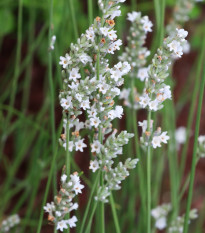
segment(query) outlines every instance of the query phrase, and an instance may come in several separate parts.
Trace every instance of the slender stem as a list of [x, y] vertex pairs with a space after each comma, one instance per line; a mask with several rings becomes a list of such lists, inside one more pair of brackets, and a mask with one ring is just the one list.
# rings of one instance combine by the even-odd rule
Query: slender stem
[[165, 0], [162, 0], [161, 3], [161, 15], [160, 13], [161, 17], [161, 21], [160, 19], [161, 24], [160, 29], [160, 46], [162, 44], [164, 36], [164, 27], [165, 29], [164, 24], [165, 9]]
[[[98, 171], [98, 173], [95, 179], [94, 183], [92, 187], [91, 192], [89, 196], [89, 198], [86, 208], [83, 218], [81, 225], [80, 232], [81, 233], [83, 233], [85, 222], [87, 218], [91, 203], [91, 201], [93, 197], [93, 195], [97, 187], [97, 185], [99, 182], [100, 175], [100, 171]], [[89, 220], [90, 222], [90, 219]]]
[[98, 201], [94, 201], [94, 202], [91, 212], [89, 221], [86, 228], [85, 233], [89, 233], [91, 228], [91, 225], [95, 211], [97, 207]]
[[[23, 0], [19, 0], [18, 13], [18, 21], [17, 38], [17, 45], [16, 58], [14, 74], [11, 90], [10, 101], [9, 105], [12, 107], [14, 106], [14, 104], [17, 88], [17, 83], [19, 75], [19, 70], [21, 58], [21, 54], [22, 38], [22, 23], [23, 5]], [[8, 124], [12, 115], [10, 115], [11, 113], [10, 111], [7, 118], [7, 122]]]
[[[134, 96], [134, 90], [135, 86], [134, 83], [134, 79], [133, 77], [131, 81], [132, 83], [132, 100], [133, 104], [132, 111], [132, 117], [133, 123], [132, 121], [132, 126], [134, 130], [134, 142], [136, 155], [139, 159], [141, 161], [142, 159], [139, 144], [139, 140], [137, 124], [137, 116], [136, 111], [134, 108], [135, 97]], [[146, 196], [144, 195], [145, 191], [145, 178], [143, 170], [143, 168], [142, 164], [139, 166], [137, 166], [137, 170], [139, 178], [139, 183], [140, 195], [142, 202], [142, 211], [145, 215], [146, 211]]]
[[[31, 61], [27, 68], [25, 77], [25, 81], [23, 94], [22, 103], [22, 109], [25, 113], [26, 112], [28, 105], [29, 99], [30, 87], [32, 72], [32, 67], [33, 59], [31, 59]], [[35, 25], [35, 11], [34, 9], [30, 7], [29, 12], [29, 25], [28, 42], [28, 50], [30, 51], [34, 38], [34, 31], [33, 29]]]
[[[68, 115], [66, 127], [66, 173], [67, 177], [70, 177], [71, 170], [70, 169], [70, 165], [71, 161], [70, 158], [69, 143], [70, 137], [69, 132], [70, 134], [69, 129], [69, 115]], [[70, 228], [69, 227], [63, 231], [68, 233], [70, 232]], [[67, 217], [68, 220], [70, 218], [70, 214], [68, 212]]]
[[191, 106], [189, 112], [188, 120], [187, 124], [186, 135], [186, 141], [182, 151], [180, 167], [180, 176], [181, 180], [184, 172], [187, 152], [188, 151], [189, 139], [190, 138], [189, 136], [191, 129], [194, 117], [194, 115], [195, 111], [194, 111], [197, 101], [197, 97], [200, 85], [201, 70], [202, 70], [204, 58], [205, 56], [205, 41], [203, 41], [202, 49], [201, 50], [197, 64], [196, 79], [194, 82], [194, 88], [192, 97]]
[[89, 21], [89, 25], [91, 25], [93, 21], [93, 0], [88, 0], [88, 13]]
[[115, 205], [114, 199], [112, 193], [110, 195], [110, 202], [113, 216], [116, 232], [116, 233], [120, 233], [121, 232], [120, 229], [119, 220], [118, 219], [116, 210]]
[[[54, 88], [53, 82], [52, 65], [52, 54], [50, 51], [48, 54], [48, 76], [49, 80], [50, 96], [50, 110], [51, 118], [52, 142], [52, 147], [53, 153], [55, 150], [56, 139], [55, 124], [55, 109], [54, 111], [55, 105]], [[50, 45], [50, 43], [52, 31], [51, 27], [52, 27], [53, 9], [53, 0], [50, 0], [50, 4], [49, 15], [50, 13], [49, 20], [49, 25], [48, 42], [48, 48]]]
[[131, 4], [132, 10], [136, 10], [137, 8], [137, 0], [131, 0]]
[[[104, 210], [104, 204], [102, 201], [100, 204], [100, 225], [101, 223], [100, 229], [101, 233], [105, 233], [105, 225]], [[100, 67], [100, 53], [98, 50], [97, 57], [97, 78], [99, 81]], [[98, 137], [101, 144], [102, 144], [103, 139], [102, 136], [102, 132], [101, 128], [97, 129], [99, 130], [99, 134]], [[104, 185], [104, 181], [103, 172], [101, 172], [100, 185], [102, 186]]]
[[[147, 156], [147, 233], [151, 233], [151, 147], [152, 146], [148, 145]], [[148, 132], [150, 132], [151, 113], [151, 111], [149, 111], [148, 114]]]
[[73, 2], [73, 0], [69, 0], [70, 11], [72, 23], [74, 30], [74, 34], [76, 41], [78, 37], [78, 30], [76, 20], [74, 7]]
[[71, 164], [70, 158], [69, 143], [70, 137], [69, 132], [70, 134], [69, 129], [69, 117], [67, 118], [66, 131], [66, 173], [69, 178], [71, 172], [70, 169], [70, 162]]
[[49, 173], [48, 180], [46, 186], [45, 192], [42, 204], [41, 213], [40, 211], [40, 216], [38, 224], [37, 231], [36, 233], [40, 233], [41, 231], [42, 224], [43, 220], [44, 209], [42, 208], [44, 207], [46, 203], [49, 190], [52, 178], [53, 178], [53, 174], [56, 162], [57, 153], [58, 149], [57, 148], [59, 147], [56, 147], [56, 150], [54, 154], [53, 153], [53, 157], [51, 167]]
[[[197, 113], [196, 124], [195, 131], [194, 144], [192, 160], [191, 171], [190, 182], [188, 196], [186, 211], [184, 224], [184, 228], [183, 233], [187, 233], [188, 231], [189, 218], [189, 214], [191, 206], [193, 191], [194, 182], [196, 165], [197, 155], [197, 150], [199, 131], [200, 126], [201, 112], [202, 108], [204, 91], [205, 85], [205, 69], [204, 67], [202, 78], [200, 87], [199, 92], [199, 97]], [[204, 65], [205, 67], [205, 62]], [[205, 38], [204, 39], [205, 41]]]

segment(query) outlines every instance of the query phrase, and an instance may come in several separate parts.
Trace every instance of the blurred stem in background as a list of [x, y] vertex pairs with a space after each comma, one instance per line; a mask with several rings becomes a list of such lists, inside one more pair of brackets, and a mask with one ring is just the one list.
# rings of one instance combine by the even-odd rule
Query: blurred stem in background
[[[17, 42], [16, 59], [15, 64], [14, 75], [12, 83], [10, 98], [9, 106], [14, 107], [14, 105], [17, 89], [17, 84], [19, 76], [19, 70], [21, 59], [21, 55], [22, 37], [22, 27], [23, 9], [23, 0], [19, 0], [18, 9], [18, 19], [17, 36]], [[12, 117], [11, 112], [9, 112], [7, 117], [7, 121], [5, 125], [7, 126], [9, 123]]]
[[70, 11], [72, 23], [74, 30], [74, 35], [76, 41], [78, 37], [78, 30], [76, 21], [75, 8], [74, 10], [73, 0], [69, 0]]
[[136, 11], [137, 9], [137, 0], [131, 0], [131, 7], [132, 11]]
[[[19, 75], [19, 69], [21, 61], [21, 57], [22, 37], [22, 28], [23, 8], [23, 0], [19, 0], [18, 3], [18, 11], [17, 30], [17, 38], [16, 55], [15, 62], [14, 75], [13, 77], [9, 95], [10, 100], [9, 101], [9, 106], [12, 108], [14, 108], [15, 99], [17, 90], [17, 87]], [[8, 111], [7, 116], [3, 125], [3, 132], [1, 136], [0, 156], [0, 160], [2, 159], [4, 146], [8, 136], [7, 130], [9, 127], [10, 121], [12, 117], [12, 111]]]
[[180, 171], [180, 175], [181, 181], [183, 178], [184, 170], [185, 168], [187, 155], [190, 138], [190, 135], [193, 122], [194, 118], [195, 108], [197, 104], [197, 97], [199, 92], [200, 84], [201, 73], [203, 68], [203, 63], [205, 56], [205, 47], [204, 42], [203, 40], [202, 47], [199, 57], [197, 60], [196, 73], [196, 80], [195, 78], [194, 83], [193, 87], [194, 87], [193, 93], [191, 99], [191, 104], [189, 112], [186, 130], [186, 141], [183, 147], [182, 153], [181, 156]]
[[[31, 79], [32, 75], [33, 57], [32, 57], [30, 62], [28, 66], [27, 67], [25, 77], [23, 93], [22, 102], [22, 110], [25, 114], [28, 107], [29, 98], [30, 90]], [[34, 42], [34, 38], [35, 30], [34, 31], [35, 25], [35, 18], [36, 14], [35, 9], [30, 8], [29, 11], [29, 21], [28, 38], [28, 51], [30, 51], [33, 43]]]
[[[196, 165], [197, 155], [198, 138], [199, 134], [200, 126], [201, 112], [202, 108], [204, 91], [205, 85], [205, 63], [204, 61], [203, 68], [203, 72], [201, 81], [200, 85], [199, 94], [198, 106], [196, 119], [196, 123], [194, 139], [194, 144], [192, 160], [191, 168], [191, 172], [189, 189], [187, 203], [185, 218], [184, 225], [183, 233], [187, 233], [188, 231], [189, 218], [189, 214], [191, 206], [192, 199], [193, 193], [194, 181]], [[204, 50], [205, 44], [205, 34], [203, 37], [203, 49], [201, 50]]]
[[[151, 148], [150, 141], [149, 144], [147, 148], [147, 233], [151, 233], [151, 155], [152, 157], [151, 150], [152, 152]], [[148, 131], [149, 132], [150, 132], [151, 118], [151, 111], [148, 111], [147, 125]]]
[[88, 0], [88, 11], [89, 23], [89, 27], [93, 22], [93, 0]]
[[[69, 130], [70, 132], [69, 127], [69, 114], [68, 114], [66, 126], [66, 163], [65, 161], [66, 167], [66, 174], [69, 179], [71, 171], [70, 160], [70, 158], [71, 154], [70, 156], [69, 146], [70, 134]], [[69, 227], [63, 231], [66, 233], [66, 232], [69, 233], [70, 231], [70, 227]], [[70, 214], [68, 212], [67, 216], [68, 220], [70, 218]]]

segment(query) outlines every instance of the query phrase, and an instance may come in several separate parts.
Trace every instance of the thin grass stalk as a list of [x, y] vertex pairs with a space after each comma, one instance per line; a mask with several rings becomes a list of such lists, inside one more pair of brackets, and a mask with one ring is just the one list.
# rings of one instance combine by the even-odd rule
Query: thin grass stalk
[[160, 1], [158, 0], [154, 0], [155, 20], [156, 18], [156, 30], [153, 39], [151, 47], [151, 54], [148, 59], [148, 63], [149, 63], [154, 55], [154, 54], [157, 49], [161, 44], [163, 42], [164, 34], [164, 23], [165, 5], [165, 0]]
[[[32, 73], [32, 69], [33, 59], [31, 58], [30, 64], [28, 66], [26, 72], [24, 86], [23, 96], [22, 103], [22, 109], [25, 113], [28, 107], [28, 105], [30, 90], [30, 86]], [[34, 39], [34, 35], [35, 17], [35, 10], [30, 7], [29, 10], [29, 26], [28, 43], [28, 49], [30, 52], [32, 44]]]
[[69, 4], [71, 17], [73, 27], [74, 31], [74, 36], [76, 41], [78, 37], [78, 30], [76, 20], [75, 12], [73, 2], [73, 0], [69, 0]]
[[202, 230], [203, 232], [203, 228], [205, 216], [205, 201], [204, 199], [203, 204], [201, 210], [199, 214], [199, 221], [198, 219], [197, 223], [195, 230], [195, 233], [203, 233]]
[[160, 38], [160, 46], [163, 42], [164, 34], [164, 27], [165, 29], [164, 24], [165, 9], [165, 0], [162, 0], [161, 3], [161, 17], [160, 24], [161, 22], [160, 30], [160, 34], [159, 32]]
[[[93, 198], [94, 193], [96, 190], [97, 186], [99, 182], [100, 175], [100, 171], [98, 171], [98, 173], [96, 177], [90, 193], [88, 202], [86, 206], [86, 209], [84, 213], [83, 218], [80, 229], [80, 233], [83, 233], [84, 228], [85, 224], [88, 214], [90, 208], [91, 202]], [[90, 220], [89, 218], [88, 223]]]
[[164, 166], [164, 161], [165, 161], [162, 149], [160, 149], [156, 158], [157, 164], [155, 169], [156, 171], [155, 177], [155, 181], [153, 185], [153, 189], [152, 202], [153, 206], [157, 206], [158, 202], [160, 198], [160, 193], [163, 176]]
[[[58, 151], [58, 146], [56, 146], [56, 148], [54, 149], [56, 149], [54, 154], [53, 155], [51, 164], [51, 168], [50, 168], [47, 182], [45, 190], [45, 193], [43, 199], [40, 215], [38, 223], [38, 225], [36, 233], [40, 233], [41, 231], [43, 219], [44, 210], [43, 207], [45, 206], [47, 199], [49, 191], [50, 186], [52, 179], [53, 175], [56, 162], [57, 155]], [[62, 127], [63, 122], [61, 122], [61, 126], [59, 128], [58, 136], [60, 136], [60, 134]]]
[[121, 231], [120, 232], [120, 227], [118, 218], [116, 210], [115, 205], [114, 199], [112, 193], [110, 195], [110, 202], [113, 216], [116, 232], [116, 233], [120, 233]]
[[93, 21], [93, 0], [88, 0], [88, 11], [89, 25], [91, 25]]
[[137, 0], [131, 0], [131, 7], [133, 11], [136, 11], [137, 7]]
[[[172, 208], [173, 210], [171, 218], [173, 218], [177, 216], [178, 208], [178, 183], [177, 176], [178, 178], [177, 172], [178, 174], [177, 165], [176, 156], [174, 148], [174, 144], [175, 138], [172, 136], [168, 145], [168, 154], [169, 170], [170, 182], [171, 198]], [[174, 109], [171, 102], [172, 101], [168, 102], [167, 103], [165, 107], [165, 114], [164, 116], [166, 120], [165, 122], [167, 130], [171, 132], [173, 136], [173, 131], [172, 128], [175, 128], [175, 124], [172, 124], [172, 121], [174, 121], [174, 119], [172, 115], [172, 112]]]
[[69, 118], [67, 119], [66, 130], [66, 173], [69, 178], [71, 171], [71, 166], [70, 168], [71, 163], [69, 147], [69, 140], [70, 136], [69, 133], [70, 135], [69, 128]]
[[[53, 81], [52, 62], [52, 52], [51, 50], [48, 54], [48, 77], [50, 93], [50, 111], [51, 119], [50, 117], [51, 131], [52, 147], [52, 151], [53, 155], [55, 152], [56, 143], [56, 139], [55, 120], [55, 104], [54, 85]], [[49, 23], [48, 42], [48, 49], [50, 46], [51, 39], [52, 35], [52, 29], [53, 11], [53, 0], [50, 0], [49, 17]], [[55, 165], [54, 171], [53, 188], [54, 194], [56, 194], [57, 190], [57, 179], [56, 181], [57, 174], [56, 167]]]
[[[71, 162], [70, 158], [69, 143], [70, 137], [69, 133], [70, 135], [69, 128], [69, 117], [67, 118], [66, 129], [66, 173], [67, 177], [70, 177], [71, 169]], [[69, 227], [63, 231], [69, 233], [70, 231], [70, 227]], [[67, 216], [68, 220], [70, 218], [70, 214], [68, 212]]]
[[[104, 204], [102, 201], [100, 204], [100, 213], [99, 211], [100, 217], [99, 215], [100, 219], [100, 231], [101, 233], [105, 233], [105, 224], [104, 209]], [[99, 80], [100, 63], [100, 53], [98, 50], [97, 57], [97, 62], [96, 66], [97, 70], [97, 79]], [[98, 135], [100, 143], [102, 144], [103, 141], [102, 136], [102, 132], [101, 128], [97, 129], [99, 130], [99, 137]], [[103, 172], [101, 172], [100, 183], [101, 187], [102, 186], [104, 185], [104, 181]]]
[[41, 231], [42, 224], [43, 220], [44, 209], [42, 208], [44, 207], [46, 203], [49, 190], [50, 186], [53, 176], [54, 169], [55, 167], [56, 159], [57, 155], [58, 147], [56, 147], [56, 150], [54, 154], [53, 155], [51, 166], [49, 173], [48, 180], [46, 185], [44, 197], [43, 199], [42, 206], [41, 210], [38, 224], [37, 231], [36, 233], [40, 233]]
[[[189, 188], [187, 204], [185, 216], [184, 226], [183, 233], [187, 233], [188, 232], [189, 218], [189, 214], [191, 206], [192, 199], [193, 193], [194, 180], [195, 176], [196, 163], [197, 157], [197, 153], [198, 139], [200, 126], [201, 112], [202, 108], [204, 91], [205, 85], [205, 68], [204, 68], [202, 76], [202, 78], [199, 91], [199, 97], [197, 113], [196, 124], [195, 131], [194, 144], [192, 160], [191, 169], [190, 183]], [[203, 39], [203, 45], [205, 42], [205, 36]], [[204, 65], [205, 67], [205, 63], [204, 61]]]
[[[21, 55], [22, 37], [22, 28], [23, 10], [23, 0], [19, 0], [18, 3], [18, 19], [17, 36], [17, 44], [16, 57], [14, 73], [14, 78], [13, 76], [11, 91], [10, 96], [10, 100], [9, 104], [12, 108], [14, 106], [15, 98], [17, 90], [17, 85], [19, 74], [19, 70], [21, 59]], [[7, 124], [8, 125], [11, 118], [12, 116], [10, 111], [7, 117], [7, 121], [5, 125], [6, 125], [7, 128]]]
[[91, 227], [92, 222], [94, 214], [96, 210], [98, 202], [96, 201], [95, 201], [92, 207], [92, 208], [89, 221], [85, 230], [85, 233], [90, 233]]
[[[147, 233], [151, 233], [151, 147], [152, 146], [148, 145], [147, 154]], [[151, 115], [151, 111], [148, 111], [148, 132], [150, 132]]]
[[191, 105], [188, 117], [187, 127], [186, 132], [186, 141], [183, 147], [182, 153], [181, 157], [182, 157], [180, 165], [180, 178], [182, 179], [183, 174], [184, 172], [186, 160], [187, 150], [188, 152], [189, 138], [189, 133], [190, 133], [193, 122], [194, 116], [195, 111], [194, 110], [196, 106], [198, 93], [199, 92], [200, 84], [201, 70], [202, 72], [203, 63], [205, 55], [205, 41], [203, 41], [202, 47], [197, 64], [196, 78], [194, 82], [194, 88], [192, 98]]
[[[139, 144], [139, 140], [137, 124], [137, 113], [135, 109], [134, 108], [134, 103], [135, 99], [134, 94], [134, 78], [132, 78], [132, 98], [133, 105], [132, 114], [132, 126], [134, 130], [134, 138], [135, 152], [137, 157], [142, 163], [141, 159], [142, 160]], [[146, 196], [144, 195], [146, 191], [145, 190], [146, 185], [145, 184], [145, 180], [143, 168], [141, 163], [141, 166], [138, 166], [137, 169], [139, 181], [140, 196], [142, 205], [142, 211], [144, 215], [146, 212]]]

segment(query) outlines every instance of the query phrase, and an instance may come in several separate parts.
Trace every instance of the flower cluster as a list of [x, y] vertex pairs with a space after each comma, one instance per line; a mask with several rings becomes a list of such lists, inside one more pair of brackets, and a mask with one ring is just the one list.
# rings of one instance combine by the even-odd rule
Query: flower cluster
[[[127, 18], [132, 24], [130, 28], [129, 36], [127, 37], [128, 45], [125, 49], [125, 50], [119, 58], [119, 60], [124, 61], [128, 61], [131, 65], [132, 69], [129, 75], [132, 78], [136, 78], [143, 82], [147, 77], [148, 79], [148, 68], [144, 67], [146, 63], [146, 58], [150, 55], [150, 51], [145, 47], [142, 46], [144, 45], [147, 35], [147, 33], [152, 31], [152, 27], [153, 25], [151, 21], [149, 20], [148, 16], [141, 16], [141, 12], [135, 12], [135, 11], [131, 13], [128, 13], [128, 18]], [[139, 94], [136, 89], [132, 90], [134, 96], [133, 100], [130, 96], [131, 93], [130, 90], [125, 88], [122, 92], [120, 96], [120, 99], [124, 99], [124, 104], [129, 107], [134, 107], [134, 109], [136, 109], [140, 108], [139, 101]], [[132, 104], [130, 103], [133, 102]]]
[[169, 35], [171, 35], [175, 30], [178, 27], [182, 24], [183, 24], [189, 20], [189, 14], [193, 8], [195, 1], [193, 0], [178, 0], [174, 9], [173, 16], [170, 23], [168, 24], [166, 29]]
[[173, 56], [181, 57], [183, 55], [181, 43], [186, 40], [184, 39], [189, 33], [183, 29], [175, 29], [175, 35], [167, 37], [164, 41], [162, 46], [157, 52], [152, 60], [152, 64], [148, 68], [148, 78], [145, 84], [144, 94], [140, 98], [140, 104], [142, 108], [146, 108], [151, 111], [157, 111], [163, 107], [163, 102], [167, 99], [171, 99], [171, 93], [170, 86], [164, 84], [165, 79], [169, 76], [169, 66], [171, 65]]
[[[64, 123], [64, 132], [61, 136], [60, 142], [63, 147], [67, 148], [71, 151], [79, 151], [83, 152], [87, 145], [84, 141], [81, 131], [88, 128], [90, 134], [90, 142], [91, 150], [96, 159], [90, 162], [90, 169], [94, 170], [101, 169], [104, 179], [103, 188], [112, 189], [112, 186], [107, 178], [114, 168], [111, 167], [113, 163], [112, 159], [122, 151], [122, 146], [127, 143], [131, 135], [123, 132], [115, 139], [116, 143], [111, 146], [107, 145], [110, 139], [106, 139], [106, 135], [111, 134], [111, 139], [115, 134], [113, 131], [111, 121], [116, 118], [122, 118], [123, 110], [121, 106], [115, 106], [114, 98], [120, 95], [120, 91], [119, 87], [124, 83], [124, 76], [130, 71], [131, 67], [127, 61], [119, 62], [110, 69], [108, 61], [105, 57], [108, 54], [112, 54], [121, 47], [122, 41], [117, 38], [116, 30], [114, 30], [115, 23], [114, 18], [121, 14], [119, 3], [126, 0], [115, 0], [113, 1], [99, 1], [99, 5], [103, 13], [102, 17], [96, 17], [94, 24], [90, 26], [88, 30], [77, 40], [77, 44], [71, 44], [70, 53], [65, 55], [65, 57], [60, 57], [60, 64], [63, 67], [62, 76], [64, 80], [63, 90], [61, 90], [59, 95], [60, 99], [60, 103], [63, 109]], [[131, 167], [126, 164], [119, 163], [116, 167], [121, 166], [126, 170]], [[67, 126], [72, 134], [67, 143]], [[84, 122], [78, 119], [82, 115], [87, 118]], [[120, 181], [116, 175], [115, 182]], [[136, 164], [136, 160], [129, 162]], [[103, 200], [103, 198], [96, 197], [99, 200]]]
[[198, 137], [198, 153], [199, 157], [204, 158], [205, 156], [205, 135], [202, 135]]
[[128, 143], [129, 138], [133, 137], [133, 134], [130, 134], [125, 131], [121, 132], [118, 136], [116, 136], [117, 130], [114, 130], [110, 136], [106, 140], [104, 146], [96, 139], [91, 146], [92, 148], [91, 152], [92, 152], [96, 160], [90, 161], [90, 169], [94, 172], [101, 167], [104, 175], [105, 185], [99, 188], [97, 193], [96, 200], [99, 200], [103, 202], [107, 202], [107, 198], [110, 194], [110, 190], [116, 190], [120, 189], [120, 185], [121, 181], [125, 179], [129, 174], [129, 170], [135, 168], [135, 167], [139, 159], [135, 159], [131, 160], [129, 157], [124, 163], [119, 162], [115, 168], [112, 167], [113, 163], [113, 159], [117, 157], [118, 155], [122, 154], [122, 149], [124, 145]]
[[160, 230], [165, 229], [167, 225], [167, 217], [169, 213], [171, 210], [171, 204], [163, 204], [160, 206], [158, 206], [154, 209], [152, 209], [151, 214], [152, 216], [155, 220], [155, 227]]
[[148, 146], [149, 144], [150, 139], [150, 135], [152, 135], [151, 145], [154, 149], [158, 147], [161, 147], [161, 143], [165, 143], [166, 144], [170, 137], [167, 135], [167, 131], [163, 132], [161, 132], [161, 128], [159, 126], [155, 132], [153, 132], [153, 120], [150, 121], [150, 127], [148, 131], [148, 124], [147, 120], [142, 121], [144, 122], [140, 122], [139, 120], [138, 124], [141, 128], [142, 126], [142, 137], [140, 137], [140, 141], [142, 145]]
[[[162, 230], [168, 227], [168, 233], [181, 233], [183, 232], [184, 220], [185, 216], [179, 216], [171, 221], [169, 225], [167, 225], [168, 220], [168, 216], [171, 211], [171, 205], [169, 204], [162, 204], [162, 205], [157, 207], [151, 211], [151, 214], [152, 216], [155, 220], [155, 227], [160, 230]], [[189, 213], [189, 220], [192, 220], [197, 218], [198, 217], [196, 209], [192, 209]]]
[[82, 191], [81, 191], [84, 187], [85, 186], [80, 183], [80, 179], [77, 172], [74, 173], [70, 175], [70, 179], [67, 178], [67, 175], [63, 174], [61, 177], [61, 185], [60, 190], [57, 196], [55, 196], [54, 201], [54, 202], [49, 203], [48, 202], [46, 206], [44, 206], [44, 210], [48, 213], [48, 220], [56, 225], [56, 229], [62, 231], [68, 228], [68, 226], [71, 228], [76, 226], [77, 219], [76, 216], [72, 216], [70, 219], [66, 219], [66, 214], [68, 214], [72, 211], [77, 209], [78, 208], [78, 204], [77, 203], [73, 203], [73, 198], [80, 193], [82, 193]]
[[[139, 103], [142, 108], [146, 108], [149, 111], [157, 111], [163, 108], [163, 102], [167, 99], [172, 99], [171, 93], [170, 86], [164, 83], [165, 79], [169, 76], [169, 67], [172, 63], [172, 57], [175, 56], [181, 57], [183, 53], [181, 44], [185, 39], [188, 33], [183, 29], [176, 29], [175, 35], [167, 37], [164, 41], [162, 46], [158, 49], [156, 54], [155, 54], [151, 64], [148, 68], [148, 78], [146, 79], [145, 86], [143, 93], [139, 98]], [[153, 135], [151, 126], [148, 127], [148, 122], [144, 120], [144, 123], [138, 123], [143, 125], [146, 129], [143, 130], [143, 134], [142, 138], [144, 142], [148, 145], [151, 140], [152, 147], [156, 148], [161, 146], [161, 142], [167, 143], [168, 137], [166, 132], [161, 133], [161, 128], [158, 128]], [[151, 130], [146, 130], [147, 128]]]
[[20, 219], [19, 215], [15, 214], [16, 215], [12, 215], [7, 218], [8, 219], [3, 220], [0, 224], [0, 231], [1, 233], [8, 232], [9, 232], [11, 228], [12, 228], [20, 223]]
[[[175, 34], [175, 29], [177, 28], [181, 28], [189, 19], [189, 15], [192, 10], [194, 6], [195, 0], [180, 0], [176, 1], [176, 6], [175, 6], [172, 18], [169, 24], [167, 25], [166, 30], [168, 34], [169, 35], [171, 36]], [[189, 41], [183, 41], [182, 44], [183, 52], [185, 53], [189, 53], [190, 49], [190, 44], [187, 42]]]
[[[183, 230], [185, 217], [184, 215], [182, 216], [178, 216], [175, 220], [174, 219], [171, 223], [168, 229], [168, 233], [183, 233]], [[189, 213], [189, 220], [193, 220], [197, 218], [198, 216], [197, 211], [196, 209], [192, 209]], [[190, 224], [190, 221], [189, 222]]]

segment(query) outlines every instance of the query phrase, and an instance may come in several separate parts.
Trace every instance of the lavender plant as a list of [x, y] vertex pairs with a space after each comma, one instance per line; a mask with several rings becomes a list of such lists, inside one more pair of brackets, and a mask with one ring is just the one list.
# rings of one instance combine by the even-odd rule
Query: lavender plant
[[[119, 58], [119, 60], [124, 61], [128, 61], [131, 65], [131, 71], [128, 76], [133, 79], [137, 78], [144, 82], [148, 75], [148, 68], [144, 67], [146, 63], [146, 58], [150, 55], [150, 51], [145, 47], [143, 47], [146, 39], [147, 33], [152, 31], [153, 23], [149, 20], [148, 16], [141, 16], [141, 12], [133, 12], [128, 14], [128, 19], [131, 23], [129, 34], [127, 38], [128, 44], [125, 48], [125, 50]], [[119, 98], [124, 100], [124, 105], [130, 107], [137, 109], [141, 108], [139, 101], [140, 94], [136, 88], [133, 85], [132, 88], [123, 88]]]
[[[128, 62], [120, 62], [109, 69], [109, 62], [106, 58], [106, 54], [114, 54], [114, 50], [119, 50], [122, 42], [119, 38], [117, 41], [117, 36], [114, 27], [115, 23], [114, 19], [121, 14], [119, 3], [125, 0], [116, 0], [111, 2], [103, 1], [99, 1], [99, 6], [103, 13], [101, 17], [96, 17], [94, 24], [90, 26], [86, 33], [81, 35], [76, 44], [71, 44], [70, 53], [65, 55], [65, 57], [61, 56], [59, 64], [63, 67], [62, 75], [63, 79], [63, 88], [60, 92], [59, 96], [61, 105], [63, 109], [64, 132], [59, 140], [61, 145], [65, 148], [67, 152], [78, 151], [83, 152], [88, 145], [85, 142], [85, 138], [81, 136], [82, 130], [88, 129], [91, 134], [90, 141], [90, 145], [91, 151], [94, 157], [90, 162], [90, 169], [94, 172], [99, 169], [101, 173], [101, 181], [98, 186], [98, 190], [96, 196], [96, 201], [107, 202], [111, 191], [120, 189], [120, 184], [129, 174], [129, 170], [134, 168], [139, 160], [129, 158], [123, 163], [114, 164], [114, 158], [123, 153], [123, 147], [133, 135], [123, 131], [116, 136], [117, 130], [113, 130], [111, 122], [116, 118], [122, 118], [123, 110], [121, 106], [115, 106], [114, 98], [120, 95], [120, 87], [124, 82], [123, 76], [127, 74], [131, 68]], [[74, 226], [76, 221], [76, 216], [66, 221], [63, 217], [72, 210], [72, 204], [66, 211], [62, 208], [70, 201], [65, 198], [60, 203], [57, 197], [55, 204], [50, 204], [44, 209], [49, 213], [50, 219], [57, 223], [57, 229], [62, 230], [68, 226]], [[64, 181], [60, 192], [62, 198], [65, 192], [69, 193], [70, 197], [76, 184], [70, 185]], [[86, 117], [85, 121], [80, 120], [81, 115]], [[58, 217], [53, 211], [61, 212]], [[70, 157], [69, 152], [66, 157]], [[63, 194], [62, 189], [65, 190]]]

